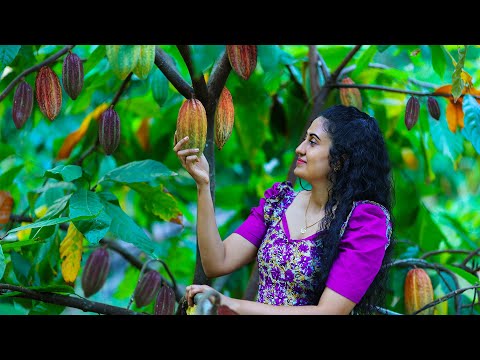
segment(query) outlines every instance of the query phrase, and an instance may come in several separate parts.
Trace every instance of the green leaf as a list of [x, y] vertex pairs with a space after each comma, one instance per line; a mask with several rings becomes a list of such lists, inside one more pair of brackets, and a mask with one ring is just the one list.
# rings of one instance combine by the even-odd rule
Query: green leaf
[[45, 240], [37, 239], [30, 239], [28, 240], [18, 241], [6, 243], [7, 244], [2, 245], [4, 251], [8, 251], [13, 249], [17, 249], [23, 247], [32, 245], [37, 244], [43, 243], [44, 241]]
[[5, 245], [0, 245], [0, 280], [2, 279], [5, 271], [6, 266], [5, 261], [5, 257], [3, 251], [3, 246]]
[[460, 96], [464, 88], [465, 84], [461, 76], [464, 66], [466, 55], [467, 50], [467, 46], [463, 46], [465, 47], [458, 50], [459, 55], [459, 59], [455, 66], [455, 69], [452, 75], [452, 94], [454, 98], [454, 103]]
[[443, 265], [450, 270], [464, 279], [472, 285], [478, 284], [479, 283], [479, 279], [477, 277], [470, 273], [458, 267], [447, 264]]
[[39, 302], [35, 304], [35, 306], [31, 308], [28, 314], [29, 315], [59, 315], [64, 311], [66, 306], [64, 305], [53, 304], [49, 303]]
[[465, 95], [463, 101], [464, 122], [465, 126], [461, 131], [462, 135], [469, 141], [471, 142], [478, 154], [480, 154], [480, 106], [474, 97], [470, 95]]
[[82, 220], [73, 222], [78, 231], [82, 233], [89, 243], [96, 245], [105, 235], [108, 231], [112, 220], [110, 216], [103, 209], [95, 218], [88, 220]]
[[[56, 200], [48, 209], [45, 215], [40, 220], [47, 220], [56, 218], [60, 216], [65, 209], [69, 201], [71, 194], [62, 197]], [[30, 235], [30, 239], [40, 238], [44, 239], [48, 238], [52, 235], [55, 230], [55, 226], [47, 226], [46, 228], [42, 227], [37, 231], [35, 232], [32, 231]]]
[[0, 159], [4, 159], [11, 155], [15, 154], [15, 150], [14, 147], [11, 146], [2, 142], [0, 142]]
[[38, 188], [30, 190], [29, 193], [43, 193], [51, 189], [58, 189], [74, 191], [77, 189], [76, 185], [70, 182], [59, 181], [59, 182], [50, 183]]
[[100, 182], [108, 180], [126, 184], [142, 182], [148, 182], [157, 180], [160, 177], [168, 177], [177, 175], [176, 173], [170, 170], [163, 164], [154, 160], [149, 159], [141, 161], [134, 161], [119, 167], [105, 174], [99, 181]]
[[11, 168], [3, 173], [0, 177], [0, 189], [5, 190], [7, 190], [13, 183], [15, 178], [18, 174], [25, 166], [23, 164]]
[[86, 75], [104, 58], [106, 54], [105, 46], [103, 45], [99, 45], [88, 57], [87, 61], [84, 64], [84, 75]]
[[377, 46], [373, 45], [370, 45], [368, 49], [364, 52], [357, 62], [357, 65], [355, 69], [352, 74], [352, 77], [355, 77], [363, 71], [369, 64], [372, 60], [377, 51]]
[[52, 169], [45, 171], [44, 177], [51, 178], [61, 181], [65, 181], [70, 182], [79, 178], [82, 176], [82, 167], [75, 165], [60, 165]]
[[0, 75], [2, 74], [5, 67], [9, 65], [14, 60], [18, 53], [21, 47], [21, 45], [0, 45]]
[[69, 208], [69, 216], [71, 219], [84, 217], [89, 218], [95, 217], [100, 214], [104, 207], [100, 199], [97, 194], [91, 191], [84, 189], [80, 189], [72, 195], [70, 199]]
[[39, 221], [23, 226], [22, 226], [9, 230], [8, 233], [9, 234], [22, 230], [35, 228], [39, 228], [47, 226], [50, 226], [66, 222], [72, 220], [68, 217], [61, 217], [59, 218]]
[[146, 210], [166, 221], [169, 221], [178, 217], [181, 213], [178, 207], [176, 199], [169, 193], [163, 191], [164, 187], [161, 185], [157, 187], [152, 187], [143, 183], [139, 183], [135, 184], [131, 184], [130, 187], [141, 195], [144, 201], [144, 206]]
[[144, 230], [135, 223], [132, 218], [125, 213], [121, 208], [108, 202], [104, 202], [104, 204], [107, 214], [111, 217], [112, 221], [110, 226], [110, 230], [115, 236], [124, 241], [132, 244], [139, 248], [139, 249], [156, 258], [158, 254], [155, 254], [157, 246], [153, 241], [148, 238]]
[[429, 45], [431, 51], [432, 61], [432, 65], [434, 70], [438, 75], [441, 79], [443, 79], [447, 66], [447, 59], [444, 51], [441, 46], [437, 45]]
[[388, 49], [391, 45], [377, 45], [377, 48], [380, 53], [381, 53]]
[[423, 252], [424, 251], [430, 251], [437, 250], [439, 242], [445, 241], [445, 237], [436, 223], [433, 219], [431, 214], [424, 204], [421, 204], [416, 223], [414, 227], [413, 231], [411, 235], [411, 240], [419, 244]]
[[26, 258], [17, 252], [13, 250], [10, 254], [13, 268], [13, 270], [17, 279], [23, 284], [27, 284], [28, 282], [28, 275], [30, 271], [30, 269], [32, 265], [30, 261]]
[[191, 56], [195, 74], [197, 75], [202, 73], [206, 71], [220, 56], [225, 50], [225, 45], [191, 45]]

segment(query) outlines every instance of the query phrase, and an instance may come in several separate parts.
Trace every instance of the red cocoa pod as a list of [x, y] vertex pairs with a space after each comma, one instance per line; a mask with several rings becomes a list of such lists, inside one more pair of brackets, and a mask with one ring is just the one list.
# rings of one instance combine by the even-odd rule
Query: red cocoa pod
[[[405, 307], [405, 311], [407, 314], [411, 314], [428, 304], [434, 301], [433, 287], [429, 276], [425, 270], [420, 268], [410, 269], [407, 274], [404, 285]], [[432, 307], [418, 313], [424, 315], [433, 315], [434, 307]]]
[[17, 129], [21, 129], [24, 125], [30, 116], [32, 112], [33, 104], [33, 89], [26, 81], [22, 80], [16, 89], [14, 96], [13, 106], [12, 111], [12, 115], [14, 123]]
[[160, 274], [156, 271], [152, 270], [147, 272], [146, 272], [138, 283], [134, 292], [134, 298], [135, 302], [138, 307], [142, 307], [148, 305], [154, 298], [157, 294], [160, 288], [162, 279]]
[[234, 123], [234, 107], [232, 98], [231, 94], [228, 89], [224, 87], [220, 95], [214, 117], [215, 131], [215, 143], [218, 149], [221, 150], [230, 136], [232, 132]]
[[199, 150], [196, 156], [200, 157], [205, 147], [207, 130], [207, 120], [205, 108], [199, 100], [194, 98], [188, 99], [181, 105], [177, 118], [176, 131], [173, 139], [180, 140], [187, 136], [190, 138], [183, 148], [198, 148]]
[[411, 96], [407, 102], [405, 114], [405, 124], [408, 130], [411, 130], [416, 123], [417, 123], [419, 115], [419, 110], [420, 106], [419, 101], [415, 96]]
[[251, 75], [256, 68], [257, 60], [257, 45], [226, 45], [227, 54], [231, 65], [233, 69], [242, 79], [247, 80]]
[[175, 294], [173, 289], [166, 285], [165, 285], [160, 288], [157, 296], [154, 308], [154, 315], [173, 315], [175, 308]]
[[84, 292], [85, 297], [89, 297], [96, 293], [101, 289], [105, 282], [107, 278], [110, 266], [110, 260], [108, 251], [104, 247], [99, 248], [92, 252], [86, 262], [84, 269], [83, 269], [81, 285]]
[[83, 64], [79, 56], [71, 52], [64, 58], [62, 73], [62, 81], [65, 91], [71, 99], [75, 100], [78, 96], [83, 88], [84, 80], [84, 75]]
[[107, 155], [111, 155], [115, 151], [119, 144], [120, 140], [120, 120], [118, 115], [116, 111], [111, 107], [102, 113], [99, 122], [99, 127], [98, 131], [99, 141]]
[[6, 224], [10, 221], [10, 217], [14, 203], [13, 198], [9, 192], [5, 191], [0, 191], [0, 230]]
[[52, 121], [57, 117], [60, 112], [62, 104], [62, 91], [59, 79], [55, 72], [49, 66], [42, 66], [37, 74], [35, 83], [36, 91], [36, 96], [39, 107], [41, 111], [46, 117]]
[[433, 118], [437, 120], [439, 120], [440, 116], [440, 109], [439, 105], [437, 101], [434, 97], [429, 96], [427, 100], [428, 111]]
[[[358, 88], [340, 88], [339, 93], [340, 91], [340, 99], [342, 104], [346, 106], [353, 106], [360, 110], [362, 110], [362, 100], [360, 92]], [[342, 79], [341, 83], [344, 84], [355, 84], [352, 79], [348, 78], [350, 77], [346, 77]]]

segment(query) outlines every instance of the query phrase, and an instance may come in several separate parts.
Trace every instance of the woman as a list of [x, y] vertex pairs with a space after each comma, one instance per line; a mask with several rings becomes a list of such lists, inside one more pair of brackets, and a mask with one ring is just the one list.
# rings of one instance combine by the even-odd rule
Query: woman
[[[302, 179], [311, 184], [311, 189], [296, 193], [289, 182], [276, 183], [266, 191], [258, 206], [252, 209], [249, 216], [232, 234], [222, 241], [217, 228], [209, 186], [209, 166], [203, 154], [199, 159], [195, 154], [199, 149], [187, 149], [188, 138], [181, 139], [173, 148], [182, 164], [197, 183], [198, 202], [197, 235], [202, 264], [206, 275], [211, 278], [227, 274], [257, 259], [259, 270], [259, 287], [256, 301], [234, 299], [220, 294], [220, 302], [240, 314], [366, 314], [375, 313], [374, 307], [383, 305], [387, 269], [381, 266], [389, 261], [393, 246], [391, 213], [393, 190], [389, 159], [384, 140], [375, 119], [353, 107], [338, 105], [325, 110], [312, 122], [302, 143], [296, 148], [297, 162], [294, 172], [303, 188]], [[187, 303], [192, 307], [195, 294], [213, 289], [206, 285], [189, 285], [186, 290]]]

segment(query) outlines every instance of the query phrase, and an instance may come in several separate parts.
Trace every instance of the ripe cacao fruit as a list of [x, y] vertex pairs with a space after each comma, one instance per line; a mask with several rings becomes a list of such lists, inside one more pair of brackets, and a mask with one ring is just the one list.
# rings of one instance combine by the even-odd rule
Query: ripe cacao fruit
[[[346, 106], [353, 106], [362, 111], [362, 100], [360, 92], [358, 88], [340, 88], [339, 93], [340, 91], [340, 99], [342, 104]], [[351, 78], [345, 76], [340, 83], [344, 84], [348, 84], [352, 85], [355, 84]]]
[[226, 45], [226, 49], [230, 64], [232, 68], [242, 79], [247, 80], [251, 75], [256, 68], [257, 60], [257, 45]]
[[41, 111], [46, 117], [52, 121], [57, 117], [60, 112], [62, 104], [62, 91], [59, 79], [55, 72], [49, 66], [42, 66], [37, 74], [35, 83], [36, 89], [36, 96], [39, 107]]
[[96, 249], [92, 252], [86, 262], [84, 269], [83, 269], [81, 285], [84, 292], [85, 297], [89, 297], [98, 292], [104, 284], [107, 278], [110, 266], [110, 260], [108, 251], [104, 247]]
[[106, 52], [107, 58], [114, 74], [122, 80], [124, 80], [133, 70], [137, 64], [140, 54], [140, 46], [136, 45], [106, 45]]
[[205, 108], [199, 100], [192, 98], [193, 99], [188, 99], [181, 105], [177, 119], [176, 130], [174, 138], [176, 139], [175, 143], [187, 136], [190, 138], [183, 148], [198, 148], [199, 150], [196, 156], [200, 157], [205, 147], [207, 130], [207, 120]]
[[160, 274], [156, 271], [152, 270], [145, 273], [137, 285], [134, 294], [134, 298], [135, 302], [138, 307], [142, 307], [148, 305], [154, 298], [157, 294], [160, 288], [162, 279]]
[[418, 169], [418, 165], [419, 165], [418, 161], [412, 149], [405, 147], [401, 149], [401, 155], [403, 160], [405, 164], [409, 169], [414, 170]]
[[218, 149], [221, 150], [231, 135], [234, 123], [234, 107], [232, 98], [231, 94], [228, 89], [224, 87], [220, 95], [214, 117], [215, 129], [215, 142]]
[[138, 45], [139, 49], [139, 54], [137, 63], [133, 70], [133, 73], [142, 79], [146, 79], [151, 70], [154, 63], [155, 57], [155, 45]]
[[12, 111], [12, 115], [14, 123], [17, 129], [21, 129], [24, 125], [30, 116], [32, 111], [33, 105], [33, 89], [26, 81], [22, 80], [16, 89], [14, 96]]
[[168, 97], [169, 91], [169, 81], [161, 71], [157, 69], [158, 70], [154, 70], [154, 74], [151, 78], [151, 85], [153, 97], [159, 106], [162, 107], [166, 101]]
[[419, 108], [420, 106], [419, 101], [416, 97], [412, 96], [407, 102], [405, 114], [405, 124], [408, 130], [411, 130], [416, 123], [417, 123], [419, 115]]
[[[429, 276], [424, 269], [414, 268], [407, 273], [404, 285], [405, 307], [405, 311], [408, 315], [420, 309], [434, 300], [433, 287]], [[418, 313], [424, 315], [432, 315], [434, 311], [434, 306]]]
[[0, 230], [6, 224], [10, 221], [10, 217], [11, 213], [14, 203], [13, 198], [9, 192], [4, 191], [0, 191]]
[[102, 113], [98, 126], [99, 126], [98, 130], [99, 142], [102, 146], [104, 150], [107, 155], [111, 155], [115, 151], [119, 144], [120, 140], [120, 120], [118, 115], [116, 111], [111, 107]]
[[173, 315], [175, 308], [175, 294], [173, 289], [166, 285], [165, 285], [160, 288], [157, 296], [154, 308], [154, 315]]
[[70, 52], [65, 58], [63, 63], [62, 72], [62, 81], [65, 91], [72, 100], [76, 99], [80, 93], [83, 87], [84, 81], [84, 75], [83, 64], [79, 56], [74, 53]]
[[427, 100], [428, 111], [433, 118], [437, 120], [439, 120], [440, 116], [440, 109], [439, 105], [437, 101], [434, 97], [429, 96]]

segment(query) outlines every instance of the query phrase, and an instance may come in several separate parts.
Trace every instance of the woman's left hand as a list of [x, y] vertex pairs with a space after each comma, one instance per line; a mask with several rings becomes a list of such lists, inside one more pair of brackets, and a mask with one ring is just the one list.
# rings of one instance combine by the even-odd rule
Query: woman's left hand
[[223, 295], [211, 287], [207, 285], [200, 285], [194, 284], [186, 287], [186, 292], [185, 296], [187, 300], [188, 306], [193, 306], [194, 304], [194, 298], [196, 294], [206, 292], [210, 292], [213, 294], [218, 295], [219, 299], [220, 299], [219, 304], [215, 304], [218, 305], [225, 305], [226, 301], [228, 298], [224, 295]]

